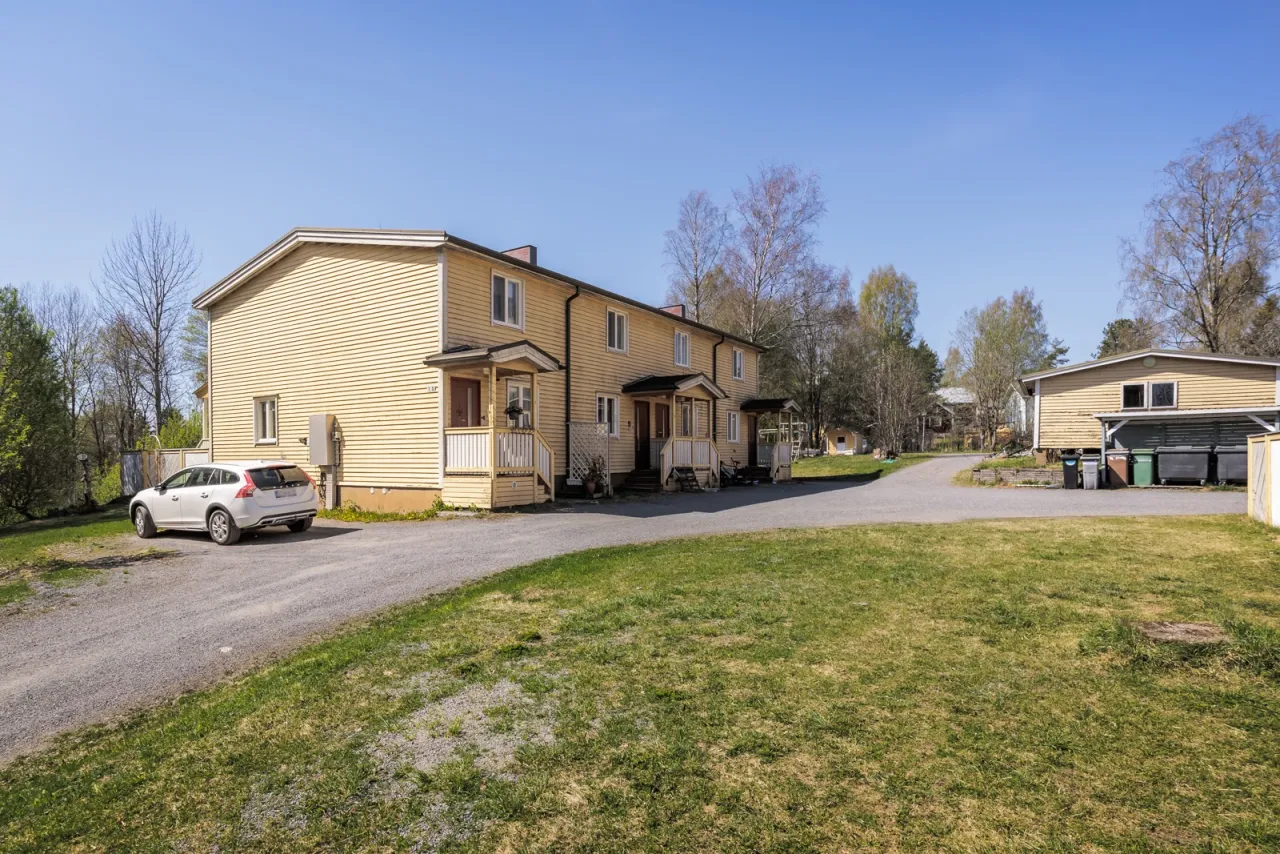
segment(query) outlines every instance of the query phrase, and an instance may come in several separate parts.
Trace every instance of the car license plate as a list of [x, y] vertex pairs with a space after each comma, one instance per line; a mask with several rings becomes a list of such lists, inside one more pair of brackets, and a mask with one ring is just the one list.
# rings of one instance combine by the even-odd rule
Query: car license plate
[[275, 498], [287, 498], [296, 496], [297, 491], [296, 488], [290, 488], [288, 489], [283, 489], [275, 490]]

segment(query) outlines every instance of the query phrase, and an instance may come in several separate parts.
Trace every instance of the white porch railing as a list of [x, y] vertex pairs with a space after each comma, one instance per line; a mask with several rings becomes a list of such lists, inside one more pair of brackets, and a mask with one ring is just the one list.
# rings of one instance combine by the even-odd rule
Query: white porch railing
[[788, 469], [788, 477], [792, 459], [792, 446], [788, 443], [779, 443], [774, 446], [772, 456], [770, 468], [771, 478], [777, 481], [779, 473], [784, 469]]
[[708, 483], [719, 485], [719, 469], [720, 457], [715, 444], [708, 438], [672, 437], [661, 447], [657, 467], [660, 472], [661, 482], [665, 487], [673, 468], [689, 468], [708, 471]]
[[501, 473], [530, 471], [534, 468], [534, 436], [530, 430], [505, 430], [499, 429], [496, 436], [497, 471]]
[[673, 441], [673, 466], [678, 467], [688, 467], [692, 465], [693, 455], [692, 447], [693, 443], [693, 439], [683, 438], [675, 438]]
[[445, 473], [490, 473], [489, 449], [490, 443], [490, 429], [481, 427], [479, 428], [456, 428], [445, 430]]
[[536, 441], [537, 476], [542, 480], [549, 490], [549, 500], [555, 501], [555, 454], [540, 433], [535, 432], [534, 437]]

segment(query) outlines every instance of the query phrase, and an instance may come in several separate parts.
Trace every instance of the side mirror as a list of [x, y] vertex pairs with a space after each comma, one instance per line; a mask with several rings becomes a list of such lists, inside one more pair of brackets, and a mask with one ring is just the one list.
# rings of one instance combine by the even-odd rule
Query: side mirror
[[157, 494], [163, 495], [167, 491], [167, 487], [163, 484], [162, 484], [157, 487]]

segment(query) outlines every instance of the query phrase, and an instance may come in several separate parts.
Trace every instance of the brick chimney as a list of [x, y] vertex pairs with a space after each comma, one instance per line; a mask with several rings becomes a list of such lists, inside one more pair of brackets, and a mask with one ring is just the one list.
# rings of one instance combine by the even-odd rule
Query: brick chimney
[[537, 266], [538, 262], [538, 258], [537, 247], [533, 245], [526, 245], [515, 248], [506, 250], [502, 253], [532, 265]]
[[662, 311], [675, 315], [682, 318], [686, 318], [686, 308], [684, 303], [660, 307]]

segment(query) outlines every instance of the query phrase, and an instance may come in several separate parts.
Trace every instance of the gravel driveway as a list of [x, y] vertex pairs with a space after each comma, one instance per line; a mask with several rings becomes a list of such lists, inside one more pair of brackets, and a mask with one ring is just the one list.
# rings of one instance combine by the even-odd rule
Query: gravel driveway
[[66, 604], [47, 611], [0, 617], [0, 763], [38, 746], [52, 735], [176, 695], [272, 657], [352, 618], [445, 589], [515, 565], [586, 548], [729, 531], [889, 522], [948, 522], [982, 518], [1243, 513], [1246, 501], [1243, 493], [1158, 490], [1091, 492], [953, 487], [951, 477], [978, 457], [947, 457], [925, 462], [873, 483], [814, 483], [732, 489], [709, 495], [677, 495], [599, 505], [580, 504], [539, 512], [426, 523], [389, 523], [367, 526], [320, 522], [306, 536], [269, 531], [229, 548], [218, 548], [201, 535], [163, 534], [155, 544], [180, 551], [179, 558], [133, 566], [127, 576], [112, 572], [106, 585], [81, 587]]

